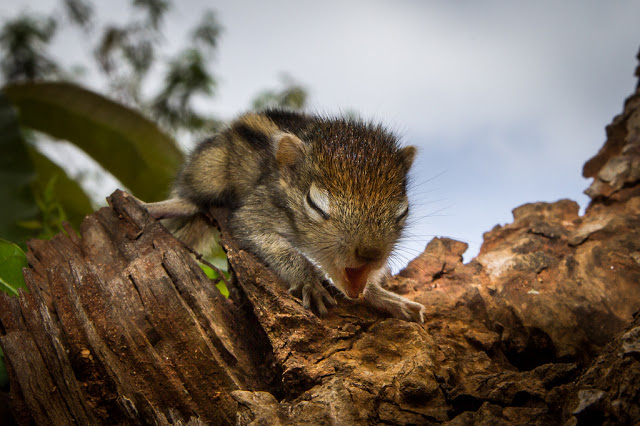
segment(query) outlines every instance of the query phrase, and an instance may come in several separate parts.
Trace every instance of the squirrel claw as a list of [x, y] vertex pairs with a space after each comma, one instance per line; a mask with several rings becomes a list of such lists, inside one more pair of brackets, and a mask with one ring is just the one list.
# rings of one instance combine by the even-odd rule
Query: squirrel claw
[[402, 311], [403, 315], [407, 320], [419, 323], [424, 324], [425, 307], [422, 304], [407, 300], [404, 306]]
[[301, 293], [302, 299], [302, 304], [304, 308], [315, 312], [320, 317], [324, 317], [329, 313], [325, 303], [330, 306], [336, 306], [336, 301], [320, 283], [314, 282], [308, 282], [294, 287], [289, 290], [290, 293], [296, 296]]
[[402, 297], [397, 300], [389, 301], [387, 305], [384, 309], [394, 317], [421, 324], [424, 324], [425, 308], [422, 304], [408, 300], [408, 299]]

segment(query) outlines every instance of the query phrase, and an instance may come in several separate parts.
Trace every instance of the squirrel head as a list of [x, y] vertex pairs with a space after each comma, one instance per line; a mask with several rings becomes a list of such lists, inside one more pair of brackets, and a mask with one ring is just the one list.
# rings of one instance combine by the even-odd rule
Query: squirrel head
[[293, 236], [298, 248], [324, 271], [337, 287], [350, 298], [357, 298], [365, 289], [367, 284], [386, 271], [387, 260], [402, 233], [409, 210], [407, 195], [407, 177], [416, 153], [415, 146], [400, 147], [395, 136], [379, 126], [354, 120], [333, 119], [319, 120], [297, 136], [290, 133], [281, 133], [276, 136], [275, 155], [280, 173], [280, 182], [292, 218]]

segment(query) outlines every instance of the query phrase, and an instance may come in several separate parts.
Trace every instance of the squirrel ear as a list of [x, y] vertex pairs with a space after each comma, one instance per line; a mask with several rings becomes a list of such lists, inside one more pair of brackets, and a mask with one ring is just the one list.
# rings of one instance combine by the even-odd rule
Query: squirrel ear
[[417, 148], [414, 146], [409, 146], [402, 148], [400, 151], [405, 166], [407, 171], [409, 170], [414, 160], [417, 153]]
[[283, 132], [277, 134], [275, 137], [275, 141], [276, 161], [280, 167], [287, 166], [292, 166], [302, 158], [304, 149], [304, 143], [296, 136], [292, 134]]

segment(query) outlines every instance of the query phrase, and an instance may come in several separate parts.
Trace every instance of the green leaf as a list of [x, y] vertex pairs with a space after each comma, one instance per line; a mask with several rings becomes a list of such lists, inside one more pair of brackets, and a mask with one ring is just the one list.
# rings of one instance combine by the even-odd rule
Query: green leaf
[[[220, 279], [220, 275], [217, 271], [210, 267], [204, 264], [199, 263], [200, 268], [204, 271], [208, 278], [214, 280], [218, 280], [216, 286], [223, 296], [227, 298], [229, 297], [229, 291], [224, 281]], [[229, 278], [229, 274], [222, 271], [223, 275], [224, 273], [227, 280]]]
[[216, 286], [221, 293], [225, 298], [229, 298], [230, 294], [228, 289], [224, 282], [225, 281], [219, 281], [217, 285], [216, 283]]
[[25, 254], [17, 245], [5, 240], [0, 239], [0, 290], [11, 295], [17, 295], [18, 288], [26, 288], [26, 286], [21, 268], [27, 267], [28, 263]]
[[18, 221], [27, 221], [36, 220], [38, 213], [38, 209], [31, 190], [31, 186], [35, 181], [35, 172], [24, 141], [21, 135], [17, 115], [5, 96], [0, 91], [0, 153], [0, 206], [0, 237], [13, 241], [22, 242], [34, 235], [32, 231], [18, 225]]
[[[37, 173], [36, 179], [33, 183], [33, 188], [36, 193], [47, 195], [63, 210], [67, 217], [67, 220], [77, 229], [85, 216], [94, 210], [87, 195], [76, 181], [68, 177], [64, 170], [36, 149], [29, 147], [28, 151], [34, 166]], [[46, 187], [51, 185], [55, 183], [50, 189]]]
[[21, 124], [45, 133], [56, 138], [68, 140], [83, 150], [117, 178], [137, 196], [145, 201], [156, 201], [165, 199], [174, 176], [183, 160], [183, 155], [172, 138], [160, 131], [158, 127], [139, 113], [102, 96], [73, 84], [65, 83], [25, 83], [6, 86], [3, 90], [8, 98], [17, 106]]
[[204, 264], [200, 263], [199, 265], [202, 270], [204, 271], [208, 278], [213, 280], [219, 278], [219, 274], [212, 268]]

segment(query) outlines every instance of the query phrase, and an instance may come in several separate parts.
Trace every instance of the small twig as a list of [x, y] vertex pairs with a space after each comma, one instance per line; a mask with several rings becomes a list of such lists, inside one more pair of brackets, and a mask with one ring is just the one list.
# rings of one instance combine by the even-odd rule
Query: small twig
[[205, 259], [201, 253], [199, 253], [182, 241], [178, 240], [181, 244], [195, 256], [198, 261], [209, 267], [215, 271], [228, 288], [229, 287], [229, 283], [224, 274], [222, 270], [221, 270], [211, 263]]

